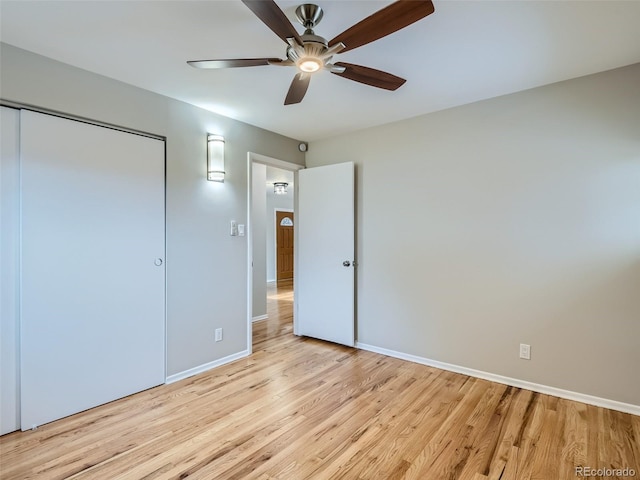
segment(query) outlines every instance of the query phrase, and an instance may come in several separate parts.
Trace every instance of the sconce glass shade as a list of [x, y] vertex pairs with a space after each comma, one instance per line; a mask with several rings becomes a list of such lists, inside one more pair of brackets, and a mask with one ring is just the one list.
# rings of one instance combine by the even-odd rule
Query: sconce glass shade
[[224, 136], [212, 134], [207, 134], [207, 178], [209, 181], [224, 182], [225, 171], [224, 166], [224, 144], [225, 146]]
[[274, 194], [279, 195], [283, 195], [287, 193], [287, 191], [288, 183], [284, 182], [275, 182], [274, 185]]

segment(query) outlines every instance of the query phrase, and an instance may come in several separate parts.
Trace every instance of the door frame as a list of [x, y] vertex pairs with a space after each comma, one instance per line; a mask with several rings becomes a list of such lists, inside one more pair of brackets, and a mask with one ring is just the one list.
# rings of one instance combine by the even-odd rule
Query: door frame
[[[274, 229], [274, 257], [275, 263], [274, 267], [275, 271], [275, 281], [277, 284], [278, 278], [278, 271], [277, 264], [278, 266], [277, 246], [278, 248], [277, 241], [277, 212], [294, 213], [294, 260], [296, 255], [295, 242], [295, 225], [297, 221], [297, 217], [295, 217], [295, 209], [275, 208], [274, 211], [273, 220], [275, 228]], [[295, 280], [295, 261], [294, 263], [294, 282]], [[294, 203], [296, 199], [295, 192], [294, 195]]]
[[[247, 245], [247, 346], [246, 350], [251, 354], [252, 353], [253, 307], [253, 268], [252, 264], [253, 252], [252, 209], [252, 184], [253, 180], [252, 167], [254, 163], [261, 164], [294, 172], [294, 207], [293, 214], [297, 209], [298, 187], [298, 171], [305, 168], [305, 166], [271, 157], [253, 152], [247, 152], [247, 227], [248, 225]], [[298, 240], [294, 232], [294, 293], [297, 286], [297, 264]], [[294, 307], [293, 330], [294, 334], [297, 334], [296, 306], [295, 293], [294, 294]]]

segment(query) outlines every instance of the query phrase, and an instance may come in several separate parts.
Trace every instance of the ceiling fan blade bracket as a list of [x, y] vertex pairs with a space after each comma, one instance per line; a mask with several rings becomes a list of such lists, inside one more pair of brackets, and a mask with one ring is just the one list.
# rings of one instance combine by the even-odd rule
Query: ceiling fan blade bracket
[[304, 47], [303, 43], [299, 42], [293, 37], [288, 37], [290, 38], [285, 39], [289, 46], [288, 48], [290, 48], [297, 52], [299, 54], [304, 53]]
[[345, 44], [341, 42], [338, 42], [328, 48], [324, 55], [327, 57], [327, 58], [339, 53], [346, 48]]
[[346, 67], [342, 66], [335, 66], [337, 65], [331, 63], [327, 63], [324, 68], [332, 73], [341, 74], [339, 73], [344, 73], [346, 69]]
[[288, 37], [286, 40], [287, 44], [292, 48], [294, 48], [298, 49], [303, 48], [304, 45], [302, 39], [293, 37]]

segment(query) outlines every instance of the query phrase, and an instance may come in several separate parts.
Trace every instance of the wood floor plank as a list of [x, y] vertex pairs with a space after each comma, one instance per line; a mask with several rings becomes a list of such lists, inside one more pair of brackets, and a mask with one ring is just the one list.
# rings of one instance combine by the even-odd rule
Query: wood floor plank
[[0, 437], [0, 480], [99, 480], [250, 479], [267, 480], [412, 479], [425, 480], [576, 480], [576, 467], [634, 468], [640, 476], [640, 417], [553, 397], [317, 340], [292, 335], [293, 294], [291, 285], [268, 288], [268, 319], [253, 323], [254, 343], [252, 356], [172, 384], [161, 386], [43, 426], [35, 431], [17, 432]]
[[506, 463], [496, 458], [501, 442], [505, 435], [505, 423], [514, 400], [514, 387], [502, 386], [500, 390], [501, 395], [494, 409], [487, 405], [486, 410], [490, 417], [483, 428], [476, 424], [479, 429], [477, 433], [477, 438], [473, 443], [470, 454], [470, 457], [460, 474], [460, 478], [471, 478], [477, 474], [484, 476], [493, 475], [491, 476], [496, 477], [498, 471], [503, 472]]
[[[317, 447], [316, 459], [321, 463], [294, 470], [294, 478], [312, 478], [319, 476], [321, 471], [324, 477], [339, 476], [327, 466], [341, 464], [333, 460], [349, 450], [350, 446], [361, 443], [363, 435], [384, 435], [401, 441], [409, 417], [415, 414], [412, 408], [407, 408], [421, 399], [428, 400], [428, 387], [433, 383], [428, 380], [436, 376], [432, 374], [426, 378], [418, 380], [412, 376], [401, 375], [405, 380], [395, 389], [387, 389], [387, 394], [395, 397], [396, 401], [383, 408], [380, 393], [375, 395], [375, 402], [369, 402], [366, 409], [360, 409], [356, 413], [348, 412], [351, 418], [339, 427], [345, 432], [342, 436], [333, 431], [328, 431], [316, 441]], [[399, 467], [391, 466], [393, 462], [386, 463], [383, 459], [385, 455], [395, 456], [398, 452], [398, 442], [394, 440], [394, 445], [388, 445], [386, 450], [377, 454], [378, 461], [375, 465], [371, 462], [370, 467], [375, 468], [381, 464], [396, 472]], [[378, 470], [381, 475], [392, 478], [394, 474], [382, 470]], [[364, 456], [365, 450], [356, 451], [360, 457]], [[404, 460], [400, 460], [401, 468], [408, 464]], [[347, 470], [343, 468], [342, 476]]]

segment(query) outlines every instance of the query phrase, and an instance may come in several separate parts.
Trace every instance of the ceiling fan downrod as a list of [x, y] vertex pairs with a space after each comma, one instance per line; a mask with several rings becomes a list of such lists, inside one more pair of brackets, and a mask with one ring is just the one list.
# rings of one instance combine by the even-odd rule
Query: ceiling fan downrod
[[323, 12], [322, 8], [317, 5], [313, 4], [302, 4], [296, 8], [295, 14], [298, 21], [303, 25], [306, 30], [312, 30], [309, 33], [313, 34], [313, 28], [319, 24], [323, 17]]

